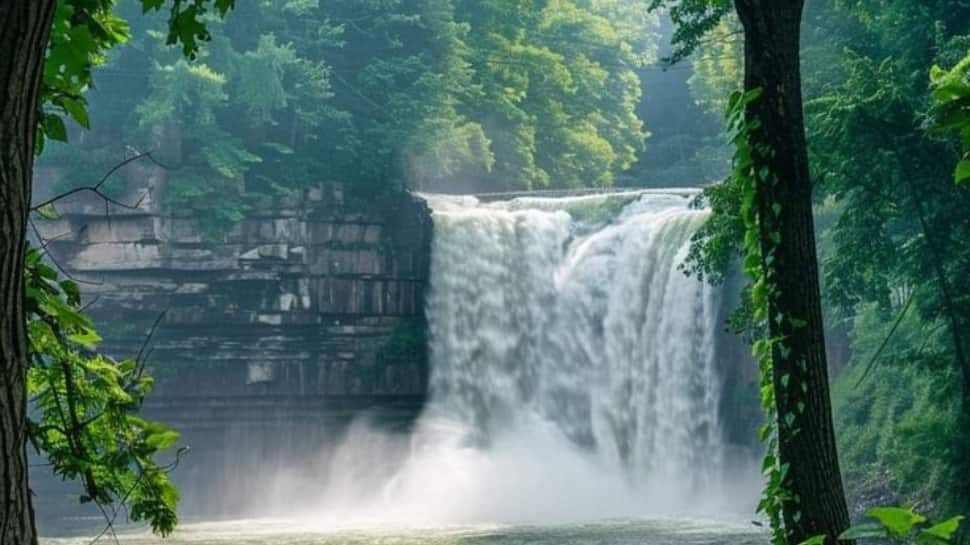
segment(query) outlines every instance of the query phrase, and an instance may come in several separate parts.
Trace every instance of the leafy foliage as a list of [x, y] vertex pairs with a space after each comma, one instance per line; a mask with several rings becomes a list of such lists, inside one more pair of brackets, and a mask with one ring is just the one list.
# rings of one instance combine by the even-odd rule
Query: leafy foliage
[[[130, 359], [117, 362], [94, 350], [101, 339], [83, 310], [77, 283], [60, 278], [56, 270], [44, 263], [42, 250], [28, 247], [24, 264], [25, 284], [25, 313], [31, 358], [27, 376], [27, 391], [34, 416], [27, 422], [29, 442], [49, 461], [53, 472], [62, 478], [81, 480], [85, 492], [80, 501], [97, 503], [111, 526], [119, 505], [125, 508], [131, 521], [146, 521], [156, 533], [167, 535], [177, 524], [178, 494], [167, 473], [172, 466], [161, 466], [155, 456], [175, 445], [179, 434], [163, 425], [137, 415], [142, 403], [152, 388], [152, 378], [144, 372], [144, 360]], [[84, 94], [92, 85], [92, 68], [105, 62], [108, 50], [125, 42], [129, 36], [129, 25], [114, 13], [114, 0], [64, 0], [57, 2], [39, 97], [43, 110], [39, 124], [37, 154], [42, 153], [46, 139], [67, 141], [66, 117], [86, 129], [91, 125]], [[210, 37], [203, 22], [210, 0], [171, 0], [168, 43], [181, 43], [185, 55], [195, 57], [199, 41]], [[224, 15], [232, 6], [232, 0], [211, 0], [216, 13]], [[144, 11], [162, 9], [166, 0], [143, 0]], [[53, 206], [46, 206], [37, 212], [46, 219], [57, 217]]]
[[[126, 21], [115, 14], [115, 0], [62, 0], [57, 2], [43, 74], [40, 101], [44, 110], [38, 132], [37, 155], [41, 154], [46, 138], [67, 141], [67, 128], [63, 119], [71, 119], [83, 128], [90, 128], [90, 119], [84, 94], [93, 84], [92, 74], [95, 67], [105, 63], [108, 50], [129, 41], [130, 29]], [[194, 59], [199, 49], [199, 42], [211, 39], [203, 19], [212, 7], [219, 15], [224, 15], [234, 6], [234, 0], [171, 0], [167, 44], [181, 44], [185, 55]], [[140, 0], [144, 12], [162, 10], [167, 4], [167, 0]]]
[[462, 112], [482, 126], [496, 159], [490, 172], [471, 173], [493, 188], [602, 186], [612, 184], [615, 175], [632, 165], [645, 137], [635, 110], [640, 98], [640, 84], [635, 69], [652, 58], [654, 44], [646, 38], [655, 20], [643, 6], [620, 1], [574, 2], [557, 0], [543, 3], [539, 9], [531, 2], [464, 2], [457, 11], [470, 30], [466, 41], [470, 49], [469, 60], [474, 69], [472, 82], [482, 90], [474, 102], [463, 104]]
[[90, 127], [90, 121], [83, 93], [92, 85], [92, 68], [105, 62], [105, 51], [126, 41], [128, 37], [128, 26], [123, 20], [115, 16], [112, 11], [114, 0], [65, 0], [57, 3], [43, 75], [40, 99], [45, 111], [42, 116], [38, 132], [37, 154], [42, 153], [46, 138], [62, 141], [67, 141], [67, 130], [64, 120], [66, 116], [85, 128]]
[[961, 492], [960, 444], [966, 441], [966, 430], [961, 427], [960, 378], [953, 367], [940, 369], [939, 362], [949, 359], [950, 344], [944, 320], [926, 322], [915, 311], [906, 312], [891, 337], [888, 313], [873, 302], [857, 308], [852, 329], [853, 358], [849, 368], [843, 371], [833, 386], [833, 409], [840, 438], [852, 438], [839, 444], [849, 494], [856, 497], [898, 498], [927, 512], [942, 513], [959, 512], [966, 507], [957, 500]]
[[702, 49], [698, 51], [689, 59], [693, 72], [689, 80], [691, 94], [696, 102], [708, 111], [719, 113], [725, 111], [727, 98], [735, 91], [740, 89], [743, 77], [743, 41], [741, 35], [742, 30], [740, 23], [735, 16], [724, 16], [717, 25], [709, 31]]
[[948, 72], [938, 66], [934, 66], [930, 73], [932, 106], [931, 114], [933, 118], [931, 130], [938, 133], [956, 133], [962, 141], [963, 154], [956, 167], [954, 177], [958, 184], [964, 183], [970, 180], [970, 54]]
[[[749, 327], [760, 332], [753, 340], [752, 353], [758, 364], [760, 403], [765, 419], [758, 436], [767, 448], [761, 467], [765, 482], [757, 511], [768, 519], [774, 545], [787, 545], [788, 539], [783, 520], [787, 506], [798, 501], [789, 490], [788, 463], [782, 461], [779, 450], [780, 430], [790, 427], [795, 434], [795, 414], [779, 414], [777, 397], [790, 395], [797, 388], [782, 379], [784, 390], [779, 391], [775, 379], [776, 356], [780, 360], [787, 357], [782, 339], [771, 337], [767, 325], [770, 316], [778, 315], [777, 302], [776, 274], [773, 266], [775, 252], [782, 241], [772, 227], [774, 218], [763, 217], [758, 211], [755, 194], [766, 185], [775, 183], [775, 176], [766, 168], [758, 164], [773, 151], [758, 138], [761, 121], [748, 115], [749, 105], [760, 98], [762, 89], [734, 92], [727, 101], [728, 136], [735, 148], [731, 177], [724, 183], [739, 199], [732, 203], [738, 206], [721, 218], [714, 213], [699, 237], [691, 241], [695, 267], [716, 272], [722, 272], [729, 246], [722, 241], [726, 235], [739, 230], [742, 265], [751, 282], [744, 294], [750, 305], [740, 307], [751, 309]], [[775, 217], [779, 213], [780, 205], [774, 204], [773, 210]], [[762, 235], [763, 230], [772, 233], [766, 241]]]
[[[213, 9], [219, 16], [225, 16], [234, 5], [235, 0], [170, 0], [168, 26], [168, 33], [165, 44], [172, 45], [181, 44], [183, 54], [190, 59], [194, 59], [198, 53], [200, 41], [211, 41], [211, 35], [205, 20], [208, 12]], [[142, 7], [144, 12], [164, 10], [168, 0], [141, 0]]]
[[703, 46], [705, 37], [721, 24], [722, 19], [733, 10], [733, 2], [729, 0], [650, 0], [649, 6], [651, 10], [667, 10], [677, 29], [672, 40], [675, 48], [668, 61], [672, 63], [685, 59]]
[[[424, 190], [476, 190], [609, 185], [634, 163], [647, 135], [636, 113], [641, 98], [637, 68], [654, 59], [657, 18], [642, 5], [618, 0], [477, 1], [415, 0], [328, 2], [312, 1], [246, 3], [222, 23], [212, 20], [205, 36], [212, 43], [189, 64], [162, 45], [174, 37], [151, 30], [161, 22], [133, 12], [143, 5], [131, 0], [118, 3], [118, 17], [133, 21], [128, 44], [115, 50], [98, 73], [109, 84], [91, 94], [97, 136], [85, 148], [130, 146], [154, 150], [169, 168], [167, 206], [204, 219], [213, 234], [226, 230], [257, 200], [332, 181], [345, 185], [351, 200], [408, 187]], [[204, 20], [196, 2], [185, 1], [170, 13], [169, 20], [192, 16]], [[173, 34], [186, 47], [197, 48], [202, 35], [189, 31]]]
[[103, 511], [114, 504], [125, 505], [132, 521], [147, 521], [154, 530], [163, 535], [172, 531], [177, 521], [176, 509], [178, 494], [164, 467], [156, 461], [156, 455], [175, 445], [179, 434], [159, 423], [147, 420], [138, 415], [141, 404], [152, 388], [152, 378], [144, 373], [144, 362], [133, 359], [117, 362], [93, 350], [100, 339], [88, 317], [83, 314], [78, 286], [74, 281], [60, 278], [57, 271], [43, 262], [43, 252], [29, 247], [26, 259], [26, 294], [25, 303], [32, 364], [28, 372], [28, 392], [36, 417], [28, 422], [29, 440], [47, 458], [55, 475], [81, 481], [85, 492], [81, 502], [96, 502]]
[[[810, 5], [805, 27], [806, 121], [817, 194], [837, 215], [822, 239], [824, 287], [833, 319], [853, 324], [851, 364], [872, 369], [861, 383], [864, 372], [850, 369], [836, 378], [836, 415], [846, 470], [854, 487], [888, 479], [888, 487], [905, 502], [918, 502], [932, 513], [966, 510], [966, 489], [948, 484], [965, 481], [967, 437], [963, 432], [968, 408], [967, 339], [969, 286], [964, 280], [970, 272], [966, 240], [970, 235], [969, 192], [953, 183], [953, 166], [961, 159], [958, 149], [926, 132], [946, 109], [934, 108], [933, 85], [927, 69], [934, 64], [956, 66], [968, 51], [968, 6], [946, 2], [867, 2]], [[895, 331], [888, 326], [901, 312], [910, 293], [914, 305]], [[944, 85], [941, 71], [934, 71], [940, 85]]]
[[[934, 524], [924, 516], [909, 508], [895, 507], [874, 507], [867, 510], [865, 515], [874, 522], [860, 523], [849, 528], [839, 536], [839, 540], [864, 540], [868, 539], [887, 540], [896, 543], [927, 545], [948, 545], [957, 543], [957, 534], [964, 516], [955, 516]], [[815, 536], [800, 545], [817, 545], [824, 542], [824, 536]]]

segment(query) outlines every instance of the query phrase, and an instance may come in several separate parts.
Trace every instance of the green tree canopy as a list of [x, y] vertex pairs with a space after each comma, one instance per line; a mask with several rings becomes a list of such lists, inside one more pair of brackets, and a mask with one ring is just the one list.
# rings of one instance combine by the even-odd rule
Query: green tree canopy
[[641, 97], [637, 68], [655, 59], [657, 18], [642, 5], [618, 0], [478, 1], [427, 0], [355, 1], [294, 0], [242, 4], [223, 22], [211, 21], [211, 45], [190, 64], [162, 45], [171, 37], [153, 30], [160, 22], [137, 16], [138, 2], [121, 2], [112, 20], [132, 22], [130, 43], [111, 52], [95, 77], [103, 83], [91, 97], [93, 126], [98, 136], [83, 144], [84, 151], [57, 150], [47, 164], [86, 163], [112, 156], [106, 149], [151, 149], [171, 167], [166, 199], [172, 210], [206, 210], [205, 221], [215, 227], [235, 223], [258, 195], [269, 195], [334, 181], [363, 196], [408, 187], [422, 190], [455, 191], [607, 185], [634, 163], [647, 135], [636, 113]]

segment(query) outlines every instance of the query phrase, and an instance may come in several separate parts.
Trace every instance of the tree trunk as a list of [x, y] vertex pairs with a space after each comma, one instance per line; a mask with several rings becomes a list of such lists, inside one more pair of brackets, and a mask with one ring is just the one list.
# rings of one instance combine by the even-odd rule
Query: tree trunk
[[[789, 465], [785, 488], [795, 499], [784, 504], [783, 517], [789, 544], [795, 545], [815, 535], [826, 534], [829, 544], [850, 525], [837, 454], [832, 421], [812, 209], [812, 186], [809, 172], [802, 107], [799, 42], [803, 0], [735, 0], [735, 6], [745, 32], [745, 89], [761, 88], [763, 95], [748, 106], [748, 117], [760, 119], [761, 127], [752, 132], [752, 145], [767, 144], [770, 153], [755, 153], [756, 172], [767, 166], [773, 181], [759, 180], [755, 189], [764, 269], [771, 272], [770, 282], [778, 289], [768, 306], [769, 335], [777, 340], [773, 354], [780, 463]], [[780, 234], [780, 244], [771, 240]]]
[[0, 95], [0, 366], [0, 509], [0, 545], [32, 545], [37, 541], [28, 482], [26, 409], [26, 376], [28, 361], [24, 306], [24, 253], [35, 144], [40, 83], [55, 4], [54, 0], [4, 0], [0, 5]]

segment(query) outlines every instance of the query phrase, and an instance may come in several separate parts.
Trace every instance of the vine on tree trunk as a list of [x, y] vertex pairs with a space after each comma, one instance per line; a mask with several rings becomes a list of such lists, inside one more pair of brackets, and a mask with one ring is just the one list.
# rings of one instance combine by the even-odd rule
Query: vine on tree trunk
[[[740, 199], [740, 218], [743, 229], [743, 241], [741, 249], [744, 269], [752, 281], [748, 293], [751, 312], [749, 329], [759, 332], [753, 341], [752, 352], [759, 366], [759, 387], [761, 406], [766, 417], [758, 436], [767, 448], [761, 468], [765, 481], [757, 511], [767, 517], [772, 533], [772, 542], [776, 545], [788, 545], [788, 537], [784, 525], [784, 511], [786, 503], [799, 502], [787, 486], [789, 464], [782, 463], [779, 454], [779, 426], [795, 427], [797, 417], [791, 413], [779, 416], [776, 403], [778, 395], [798, 395], [797, 388], [791, 388], [790, 377], [782, 377], [783, 392], [777, 392], [774, 377], [774, 360], [776, 356], [786, 357], [787, 352], [782, 339], [770, 336], [767, 323], [779, 294], [775, 279], [775, 252], [781, 243], [781, 236], [774, 224], [782, 212], [780, 203], [771, 203], [769, 217], [763, 217], [759, 212], [757, 197], [760, 185], [773, 185], [778, 181], [761, 159], [770, 158], [773, 151], [767, 144], [757, 142], [756, 134], [761, 125], [761, 121], [748, 115], [749, 106], [762, 95], [761, 88], [732, 93], [728, 105], [727, 115], [728, 135], [735, 149], [729, 183], [733, 185]], [[777, 313], [775, 319], [799, 320]], [[798, 403], [799, 407], [804, 411], [805, 403]], [[766, 230], [769, 236], [761, 235]]]

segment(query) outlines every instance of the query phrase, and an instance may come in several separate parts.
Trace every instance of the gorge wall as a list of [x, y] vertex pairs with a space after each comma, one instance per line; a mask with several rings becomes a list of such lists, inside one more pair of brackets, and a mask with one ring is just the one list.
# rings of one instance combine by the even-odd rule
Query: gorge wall
[[[488, 473], [506, 457], [500, 442], [512, 438], [531, 451], [540, 428], [547, 431], [559, 465], [527, 472], [535, 477], [570, 469], [587, 476], [586, 458], [594, 456], [613, 470], [606, 498], [637, 483], [647, 492], [650, 482], [687, 495], [749, 466], [757, 417], [756, 377], [739, 341], [720, 332], [737, 290], [715, 288], [685, 277], [677, 267], [704, 212], [689, 207], [693, 190], [664, 190], [551, 198], [525, 195], [420, 198], [407, 194], [350, 207], [332, 187], [262, 204], [226, 233], [208, 233], [194, 218], [159, 211], [158, 202], [128, 194], [122, 202], [140, 202], [132, 211], [83, 196], [59, 206], [60, 218], [43, 224], [43, 234], [60, 266], [80, 280], [110, 355], [146, 358], [157, 382], [144, 412], [177, 428], [192, 451], [174, 475], [183, 497], [181, 512], [196, 518], [285, 515], [296, 505], [320, 507], [319, 513], [388, 514], [409, 506], [425, 511], [428, 479], [441, 477], [440, 457], [492, 487], [508, 477]], [[34, 481], [44, 519], [76, 517], [78, 496], [41, 479]], [[475, 502], [503, 498], [501, 489], [484, 497], [458, 488], [443, 495]], [[692, 486], [678, 476], [690, 473], [700, 476]], [[469, 515], [492, 515], [468, 504]]]
[[[180, 444], [192, 450], [174, 475], [183, 496], [182, 511], [203, 517], [245, 513], [254, 499], [265, 500], [270, 491], [293, 492], [278, 476], [288, 467], [322, 454], [356, 415], [371, 414], [397, 429], [408, 427], [424, 404], [428, 377], [423, 300], [428, 282], [432, 225], [426, 202], [407, 194], [351, 208], [335, 188], [310, 190], [291, 197], [261, 204], [227, 233], [206, 233], [195, 220], [160, 210], [159, 199], [141, 198], [136, 187], [121, 202], [138, 202], [136, 209], [126, 209], [82, 193], [58, 203], [59, 219], [36, 224], [59, 266], [78, 280], [104, 343], [99, 348], [118, 359], [142, 354], [156, 379], [155, 389], [146, 401], [144, 412], [181, 432]], [[50, 533], [77, 526], [86, 512], [95, 526], [100, 520], [93, 508], [77, 505], [77, 485], [60, 483], [42, 469], [35, 469], [34, 487], [41, 527]], [[274, 475], [272, 482], [258, 477]]]
[[[419, 405], [424, 397], [427, 372], [424, 335], [423, 296], [427, 284], [431, 233], [430, 212], [422, 200], [406, 195], [373, 204], [364, 211], [350, 210], [336, 192], [316, 189], [260, 208], [225, 234], [206, 235], [192, 219], [160, 213], [149, 205], [136, 210], [104, 210], [104, 203], [76, 199], [61, 207], [61, 218], [42, 227], [59, 264], [80, 280], [91, 305], [89, 310], [106, 340], [101, 349], [119, 358], [147, 354], [157, 382], [147, 410], [182, 428], [225, 418], [253, 420], [284, 412], [290, 417], [319, 413], [320, 406], [358, 408], [373, 405]], [[150, 343], [146, 338], [160, 315]]]

